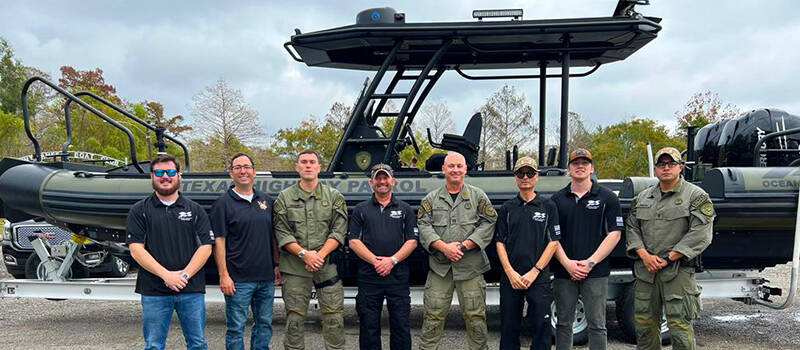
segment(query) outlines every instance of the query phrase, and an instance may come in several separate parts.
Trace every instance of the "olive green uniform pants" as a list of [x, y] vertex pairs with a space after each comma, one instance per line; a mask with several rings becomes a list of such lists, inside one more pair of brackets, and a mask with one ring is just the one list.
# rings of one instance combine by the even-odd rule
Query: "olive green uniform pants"
[[487, 342], [486, 305], [486, 284], [482, 275], [466, 280], [454, 281], [451, 269], [444, 278], [429, 270], [425, 287], [423, 304], [424, 308], [424, 317], [420, 345], [420, 350], [432, 350], [436, 349], [443, 335], [446, 317], [451, 305], [453, 293], [455, 288], [466, 327], [468, 345], [471, 350], [481, 350], [488, 349]]
[[666, 317], [671, 337], [672, 349], [676, 350], [685, 349], [693, 350], [696, 346], [693, 320], [697, 318], [702, 308], [699, 296], [701, 291], [695, 280], [694, 267], [681, 267], [677, 274], [662, 274], [668, 276], [676, 276], [668, 281], [663, 281], [661, 272], [655, 276], [654, 283], [650, 283], [637, 279], [634, 286], [635, 298], [634, 302], [637, 344], [637, 349], [661, 349], [660, 333], [662, 316], [662, 310], [666, 312]]
[[[282, 296], [287, 314], [284, 348], [292, 350], [305, 348], [305, 333], [304, 324], [312, 294], [312, 287], [328, 281], [337, 276], [336, 264], [326, 264], [321, 270], [314, 274], [312, 278], [288, 274], [283, 274]], [[327, 350], [343, 349], [345, 344], [343, 313], [344, 309], [343, 296], [343, 288], [341, 280], [335, 283], [317, 289], [317, 295], [320, 306], [322, 322], [323, 335]]]

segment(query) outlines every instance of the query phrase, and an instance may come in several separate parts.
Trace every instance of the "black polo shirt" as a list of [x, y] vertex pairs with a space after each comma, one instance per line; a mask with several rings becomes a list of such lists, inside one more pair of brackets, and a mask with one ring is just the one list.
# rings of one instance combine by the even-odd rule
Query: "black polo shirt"
[[220, 196], [213, 204], [210, 215], [212, 227], [216, 237], [225, 237], [225, 252], [227, 270], [232, 279], [237, 282], [269, 281], [274, 280], [272, 247], [274, 239], [274, 233], [272, 227], [272, 213], [273, 201], [269, 195], [254, 189], [252, 201], [248, 201], [241, 197], [232, 188]]
[[[146, 250], [161, 265], [169, 271], [176, 271], [184, 269], [188, 264], [200, 245], [213, 244], [213, 235], [206, 212], [195, 202], [183, 196], [179, 196], [175, 203], [169, 206], [164, 205], [154, 194], [138, 202], [130, 209], [126, 222], [127, 239], [126, 243], [143, 243]], [[143, 268], [138, 271], [135, 292], [144, 295], [166, 296], [178, 294], [167, 287], [161, 278]], [[179, 293], [191, 293], [196, 292], [205, 293], [205, 270], [201, 268], [188, 282], [188, 283]]]
[[[386, 207], [381, 206], [373, 194], [372, 198], [355, 206], [350, 217], [348, 239], [360, 239], [374, 255], [389, 257], [393, 255], [409, 240], [418, 239], [418, 234], [415, 214], [410, 205], [392, 196], [390, 201]], [[392, 268], [391, 273], [385, 277], [378, 275], [373, 266], [359, 258], [359, 282], [387, 284], [409, 284], [409, 268], [406, 259]]]
[[[525, 274], [535, 266], [549, 242], [560, 239], [559, 214], [556, 206], [552, 201], [543, 199], [538, 194], [529, 202], [524, 201], [519, 195], [505, 202], [498, 211], [498, 216], [495, 228], [495, 239], [504, 244], [512, 268], [520, 274]], [[548, 263], [533, 284], [549, 283], [551, 277]]]
[[[572, 192], [569, 184], [551, 197], [558, 207], [562, 232], [562, 238], [560, 242], [569, 259], [578, 260], [588, 259], [597, 249], [609, 232], [617, 230], [624, 231], [624, 223], [618, 198], [613, 192], [592, 181], [592, 187], [583, 197], [579, 198]], [[610, 266], [607, 258], [597, 263], [587, 277], [605, 277], [610, 275]], [[553, 271], [556, 278], [570, 278], [569, 274], [559, 262], [553, 265]]]

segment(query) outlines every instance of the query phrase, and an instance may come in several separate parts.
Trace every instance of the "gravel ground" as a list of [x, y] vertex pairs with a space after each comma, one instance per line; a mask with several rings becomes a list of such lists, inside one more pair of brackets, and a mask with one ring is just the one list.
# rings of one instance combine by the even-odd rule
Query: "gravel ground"
[[[0, 349], [127, 349], [143, 347], [140, 325], [140, 307], [138, 302], [81, 301], [56, 301], [8, 298], [0, 300]], [[705, 311], [696, 323], [699, 349], [800, 349], [800, 305], [779, 311], [729, 300], [705, 300]], [[207, 307], [207, 337], [211, 349], [224, 349], [225, 318], [223, 303], [209, 303]], [[440, 349], [466, 349], [464, 326], [457, 309], [453, 308], [447, 321], [446, 334]], [[633, 345], [625, 343], [617, 326], [612, 303], [609, 303], [608, 321], [610, 349], [635, 349]], [[358, 348], [358, 321], [354, 308], [347, 307], [345, 317], [348, 350]], [[315, 317], [306, 324], [308, 349], [324, 349], [319, 318]], [[276, 305], [274, 313], [274, 332], [272, 348], [281, 348], [286, 315], [282, 305]], [[495, 308], [489, 308], [490, 348], [497, 348], [499, 340], [499, 311]], [[789, 266], [785, 265], [766, 270], [767, 277], [777, 285], [786, 287]], [[422, 307], [412, 307], [411, 320], [413, 345], [416, 349], [422, 321]], [[184, 348], [177, 319], [173, 319], [168, 341], [169, 348]], [[384, 312], [383, 327], [383, 343], [388, 349], [388, 327]], [[0, 263], [0, 278], [10, 277]], [[528, 347], [531, 339], [522, 338], [523, 346]]]

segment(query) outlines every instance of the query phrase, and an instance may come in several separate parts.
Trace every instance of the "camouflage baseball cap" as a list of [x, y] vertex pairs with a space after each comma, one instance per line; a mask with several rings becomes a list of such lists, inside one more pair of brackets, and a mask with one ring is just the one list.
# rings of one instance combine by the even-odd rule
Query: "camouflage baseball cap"
[[657, 152], [654, 158], [654, 161], [657, 162], [661, 156], [666, 155], [670, 156], [673, 160], [677, 162], [682, 163], [682, 159], [680, 151], [673, 147], [664, 147]]
[[382, 163], [378, 163], [371, 168], [371, 176], [369, 176], [373, 179], [380, 173], [385, 173], [388, 177], [393, 177], [393, 171], [391, 167], [391, 166]]
[[520, 169], [524, 167], [529, 167], [537, 171], [538, 171], [538, 168], [536, 160], [531, 157], [527, 156], [518, 159], [515, 164], [513, 170], [515, 172]]
[[579, 148], [574, 150], [569, 154], [569, 158], [568, 163], [570, 163], [574, 160], [580, 158], [584, 158], [591, 163], [593, 162], [591, 153], [587, 150], [582, 148]]

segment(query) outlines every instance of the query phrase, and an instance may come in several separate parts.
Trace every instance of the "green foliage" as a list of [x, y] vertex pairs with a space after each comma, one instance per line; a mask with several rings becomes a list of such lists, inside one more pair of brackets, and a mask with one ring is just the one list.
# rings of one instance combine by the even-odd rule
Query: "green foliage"
[[14, 114], [21, 112], [21, 89], [25, 79], [24, 68], [19, 60], [15, 58], [13, 50], [8, 42], [4, 38], [0, 37], [0, 110], [7, 113]]
[[9, 156], [14, 157], [23, 155], [26, 150], [27, 145], [23, 142], [24, 132], [22, 119], [12, 114], [0, 111], [0, 157]]
[[343, 132], [343, 130], [336, 128], [332, 123], [322, 123], [312, 116], [312, 117], [301, 122], [297, 127], [281, 129], [273, 136], [274, 140], [270, 147], [276, 155], [288, 160], [294, 160], [298, 152], [307, 149], [318, 151], [322, 157], [323, 168], [331, 160]]
[[646, 148], [648, 141], [652, 144], [654, 152], [662, 147], [671, 146], [680, 149], [685, 148], [685, 141], [677, 136], [670, 136], [666, 127], [650, 119], [641, 119], [637, 118], [598, 128], [590, 137], [590, 142], [588, 147], [592, 153], [597, 174], [599, 178], [622, 178], [628, 176], [645, 176], [649, 174], [649, 166]]

